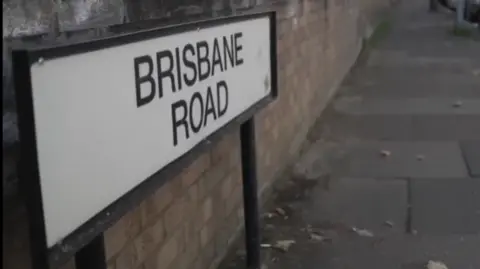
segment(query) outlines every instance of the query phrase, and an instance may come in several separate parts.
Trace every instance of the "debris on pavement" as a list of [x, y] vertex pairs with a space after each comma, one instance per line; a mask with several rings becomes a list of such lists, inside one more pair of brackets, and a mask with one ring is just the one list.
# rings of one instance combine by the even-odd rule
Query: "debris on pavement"
[[275, 212], [284, 217], [287, 216], [286, 211], [280, 207], [277, 207], [275, 210]]
[[332, 240], [332, 239], [326, 236], [318, 234], [313, 232], [309, 234], [310, 239], [318, 242], [331, 242]]
[[294, 240], [280, 240], [275, 243], [276, 244], [271, 244], [265, 243], [260, 245], [262, 249], [263, 248], [268, 248], [280, 250], [284, 252], [287, 252], [292, 245], [296, 243], [296, 241]]
[[265, 213], [264, 216], [266, 218], [270, 219], [274, 217], [275, 215], [275, 214], [268, 212], [269, 213]]
[[453, 104], [453, 107], [458, 108], [462, 106], [463, 104], [463, 102], [459, 100], [457, 101]]
[[381, 156], [387, 158], [385, 157], [389, 157], [391, 156], [391, 152], [387, 150], [381, 150]]
[[292, 245], [296, 243], [296, 241], [292, 240], [279, 240], [281, 241], [277, 241], [272, 247], [280, 250], [284, 252], [287, 252]]
[[384, 224], [389, 227], [392, 228], [394, 227], [394, 223], [391, 221], [385, 221]]
[[428, 269], [448, 269], [448, 268], [443, 262], [435, 261], [429, 261], [426, 267]]
[[374, 237], [374, 235], [371, 231], [364, 229], [359, 229], [355, 227], [353, 227], [352, 230], [354, 232], [358, 235], [364, 237]]
[[423, 155], [417, 155], [417, 157], [416, 157], [418, 161], [421, 161], [425, 159], [425, 156]]

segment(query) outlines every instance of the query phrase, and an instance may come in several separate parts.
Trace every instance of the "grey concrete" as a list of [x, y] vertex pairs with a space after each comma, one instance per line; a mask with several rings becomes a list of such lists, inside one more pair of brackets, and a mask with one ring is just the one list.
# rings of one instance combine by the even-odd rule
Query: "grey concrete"
[[478, 122], [480, 122], [480, 99], [468, 98], [469, 99], [453, 98], [406, 98], [402, 99], [394, 98], [363, 98], [359, 96], [354, 96], [350, 97], [346, 97], [336, 100], [334, 104], [335, 108], [339, 113], [343, 113], [357, 115], [436, 115], [478, 115]]
[[386, 115], [380, 114], [358, 115], [350, 115], [340, 114], [333, 117], [335, 120], [327, 123], [320, 128], [328, 129], [331, 136], [338, 137], [348, 136], [366, 140], [378, 140], [431, 141], [473, 140], [479, 139], [480, 135], [479, 115]]
[[320, 243], [309, 241], [294, 245], [287, 254], [275, 253], [276, 258], [269, 268], [288, 269], [316, 269], [320, 268], [337, 269], [425, 269], [428, 260], [441, 261], [452, 269], [480, 269], [480, 258], [478, 254], [480, 235], [454, 236], [411, 236], [386, 238], [361, 238], [350, 235], [345, 235], [332, 243]]
[[[468, 178], [469, 179], [447, 179], [425, 180], [412, 180], [411, 183], [412, 228], [422, 234], [446, 235], [451, 234], [480, 234], [480, 181]], [[480, 241], [478, 246], [480, 251]]]
[[[407, 215], [407, 182], [404, 180], [383, 180], [368, 178], [339, 178], [323, 184], [321, 184], [311, 192], [311, 201], [304, 212], [303, 218], [306, 222], [311, 224], [329, 222], [365, 229], [369, 229], [377, 235], [383, 234], [402, 233], [406, 230], [405, 222]], [[387, 222], [393, 223], [393, 227], [388, 226]], [[386, 204], [385, 201], [391, 201]]]
[[[361, 142], [356, 145], [350, 146], [346, 149], [345, 165], [338, 172], [349, 176], [358, 177], [403, 178], [458, 178], [467, 177], [468, 173], [458, 144], [454, 142]], [[391, 156], [383, 157], [381, 153], [383, 151], [388, 151]]]
[[466, 141], [461, 143], [461, 147], [471, 176], [476, 178], [480, 178], [480, 141]]

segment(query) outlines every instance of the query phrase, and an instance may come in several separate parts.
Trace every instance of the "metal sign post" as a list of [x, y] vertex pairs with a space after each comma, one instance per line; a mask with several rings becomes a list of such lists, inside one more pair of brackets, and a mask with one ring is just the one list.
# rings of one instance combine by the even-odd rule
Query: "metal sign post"
[[254, 118], [251, 118], [241, 125], [241, 159], [242, 163], [243, 185], [244, 212], [245, 218], [245, 243], [247, 258], [246, 262], [248, 269], [260, 269], [260, 244], [259, 223], [258, 200], [257, 174], [256, 163], [255, 129]]

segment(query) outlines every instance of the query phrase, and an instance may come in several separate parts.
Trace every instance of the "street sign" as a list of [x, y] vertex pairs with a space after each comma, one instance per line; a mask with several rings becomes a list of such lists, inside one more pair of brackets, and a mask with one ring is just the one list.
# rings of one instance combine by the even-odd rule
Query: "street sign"
[[29, 198], [35, 206], [34, 222], [42, 224], [43, 245], [48, 250], [64, 251], [70, 239], [74, 240], [94, 220], [108, 219], [108, 208], [118, 204], [153, 175], [166, 168], [200, 144], [246, 113], [254, 114], [252, 109], [276, 96], [276, 46], [274, 30], [275, 20], [273, 12], [227, 18], [146, 31], [83, 43], [69, 44], [61, 46], [14, 50], [13, 57], [23, 153], [22, 167], [29, 167], [22, 177], [34, 189]]

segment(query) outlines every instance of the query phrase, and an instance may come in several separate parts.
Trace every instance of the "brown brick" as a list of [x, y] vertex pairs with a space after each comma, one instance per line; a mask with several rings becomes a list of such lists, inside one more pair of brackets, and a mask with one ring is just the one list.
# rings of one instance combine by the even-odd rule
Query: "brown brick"
[[188, 206], [188, 202], [185, 197], [182, 197], [177, 199], [172, 203], [170, 207], [166, 209], [164, 217], [165, 230], [169, 234], [176, 230], [178, 226], [185, 218], [187, 216], [191, 213], [189, 212], [188, 211], [189, 207]]
[[160, 247], [157, 252], [152, 253], [149, 257], [144, 264], [145, 269], [174, 268], [170, 267], [173, 262], [179, 255], [183, 250], [183, 230], [179, 229], [176, 233], [165, 242], [165, 244]]
[[163, 223], [163, 219], [158, 219], [157, 222], [146, 228], [133, 242], [137, 253], [138, 261], [143, 262], [148, 255], [160, 244], [161, 244], [165, 237], [165, 232]]
[[228, 160], [223, 159], [221, 163], [219, 163], [212, 167], [203, 176], [198, 182], [199, 194], [199, 199], [202, 199], [210, 193], [228, 173], [230, 169], [228, 166]]
[[188, 191], [188, 197], [189, 202], [196, 203], [200, 200], [199, 187], [198, 181], [197, 183], [195, 183], [189, 187], [187, 193]]
[[114, 260], [113, 260], [107, 263], [107, 269], [116, 269], [116, 264]]
[[111, 227], [105, 231], [104, 236], [105, 244], [105, 248], [107, 260], [115, 255], [125, 246], [127, 242], [131, 240], [137, 235], [138, 235], [141, 229], [140, 210], [139, 212], [138, 208], [129, 212], [124, 216], [116, 223]]
[[167, 206], [171, 204], [178, 191], [178, 178], [173, 178], [163, 186], [156, 191], [153, 195], [149, 197], [140, 204], [142, 218], [141, 216], [143, 226], [147, 226], [151, 223], [155, 221]]
[[216, 164], [221, 161], [221, 160], [227, 156], [228, 156], [232, 149], [232, 148], [236, 147], [239, 141], [239, 131], [237, 128], [236, 130], [232, 130], [229, 134], [224, 137], [216, 144], [212, 150], [212, 164]]
[[182, 185], [183, 187], [187, 187], [197, 181], [197, 180], [203, 173], [205, 171], [209, 168], [211, 160], [211, 157], [210, 152], [206, 152], [200, 156], [190, 165], [186, 168], [181, 176], [182, 180]]
[[206, 223], [212, 217], [213, 213], [212, 211], [213, 207], [212, 203], [212, 199], [211, 197], [207, 197], [204, 202], [202, 206], [202, 217], [203, 223]]
[[229, 199], [230, 197], [231, 192], [233, 191], [234, 183], [234, 176], [233, 172], [225, 178], [221, 184], [221, 200]]
[[210, 243], [215, 231], [214, 222], [215, 221], [211, 220], [210, 221], [206, 223], [200, 231], [200, 243], [202, 248], [206, 246], [209, 242]]
[[215, 257], [215, 246], [214, 242], [211, 242], [205, 246], [202, 250], [203, 252], [201, 258], [201, 266], [200, 268], [206, 269], [210, 267]]
[[129, 244], [119, 253], [115, 260], [115, 268], [118, 269], [128, 269], [137, 268], [140, 264], [135, 248], [133, 244]]
[[242, 186], [236, 186], [233, 191], [230, 198], [225, 201], [225, 215], [230, 215], [230, 214], [240, 203], [242, 199]]
[[185, 224], [184, 230], [185, 236], [184, 234], [185, 242], [185, 252], [182, 256], [183, 258], [187, 260], [192, 261], [199, 255], [200, 251], [200, 236], [197, 229], [196, 224], [194, 221]]

